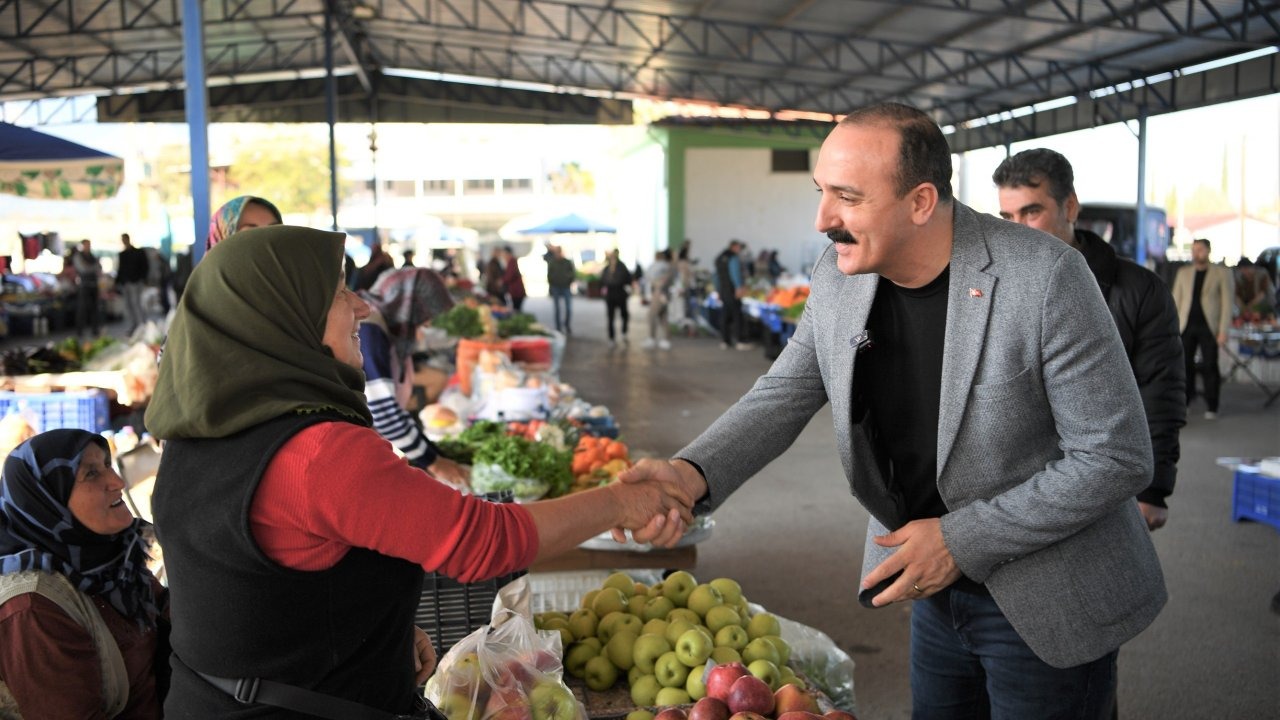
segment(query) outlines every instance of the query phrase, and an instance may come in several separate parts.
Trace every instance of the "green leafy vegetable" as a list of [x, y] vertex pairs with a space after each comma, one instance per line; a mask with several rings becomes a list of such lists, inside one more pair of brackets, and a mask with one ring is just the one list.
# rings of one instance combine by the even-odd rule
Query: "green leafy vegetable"
[[497, 327], [497, 332], [500, 337], [507, 338], [515, 336], [540, 335], [548, 335], [540, 328], [535, 328], [536, 318], [532, 315], [521, 313], [515, 313], [510, 316], [499, 321]]
[[484, 327], [480, 318], [479, 311], [464, 304], [458, 304], [449, 310], [435, 317], [432, 322], [433, 327], [444, 329], [450, 336], [460, 338], [473, 338], [481, 336], [484, 332]]
[[549, 485], [547, 497], [555, 497], [566, 493], [573, 481], [571, 469], [572, 453], [568, 451], [559, 451], [547, 444], [530, 441], [522, 437], [501, 435], [488, 439], [474, 453], [473, 460], [475, 465], [486, 464], [497, 465], [516, 478], [540, 481]]

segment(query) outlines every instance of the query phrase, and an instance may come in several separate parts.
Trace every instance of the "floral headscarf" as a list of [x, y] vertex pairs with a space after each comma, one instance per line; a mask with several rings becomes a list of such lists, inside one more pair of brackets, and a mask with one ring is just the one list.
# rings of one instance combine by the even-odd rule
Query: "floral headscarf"
[[139, 532], [146, 522], [137, 518], [126, 530], [110, 536], [92, 532], [75, 518], [68, 505], [84, 450], [93, 442], [109, 455], [109, 448], [103, 436], [78, 429], [57, 429], [38, 434], [15, 448], [5, 460], [0, 478], [0, 575], [35, 570], [64, 575], [75, 588], [89, 595], [102, 596], [124, 616], [137, 620], [141, 625], [154, 627], [157, 610], [152, 590], [152, 576], [146, 568], [147, 544]]
[[206, 252], [220, 242], [237, 231], [241, 215], [246, 205], [251, 202], [263, 206], [274, 215], [277, 224], [283, 224], [282, 214], [270, 201], [259, 197], [246, 195], [235, 198], [227, 202], [217, 210], [212, 219], [206, 244]]
[[454, 302], [447, 289], [443, 278], [435, 271], [424, 268], [408, 267], [384, 272], [368, 292], [362, 296], [380, 312], [400, 358], [407, 356], [415, 339], [417, 328], [453, 306]]

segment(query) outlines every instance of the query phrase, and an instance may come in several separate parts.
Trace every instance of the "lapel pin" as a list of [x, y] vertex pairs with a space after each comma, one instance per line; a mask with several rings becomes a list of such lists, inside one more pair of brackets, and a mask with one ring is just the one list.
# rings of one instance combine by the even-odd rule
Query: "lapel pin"
[[970, 297], [979, 298], [983, 296], [982, 290], [977, 288], [970, 288], [969, 293]]

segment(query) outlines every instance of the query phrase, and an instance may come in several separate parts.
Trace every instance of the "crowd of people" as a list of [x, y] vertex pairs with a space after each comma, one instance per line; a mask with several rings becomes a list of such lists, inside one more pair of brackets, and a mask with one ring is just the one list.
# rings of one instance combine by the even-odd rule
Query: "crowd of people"
[[[146, 570], [149, 525], [129, 514], [103, 438], [64, 429], [36, 435], [6, 458], [0, 484], [0, 703], [26, 717], [230, 718], [255, 710], [425, 715], [420, 686], [436, 665], [432, 644], [411, 620], [425, 571], [469, 582], [503, 575], [570, 549], [604, 531], [665, 547], [789, 448], [814, 415], [829, 403], [846, 482], [870, 516], [858, 601], [872, 609], [910, 601], [912, 711], [923, 717], [1110, 717], [1115, 714], [1118, 649], [1156, 619], [1168, 596], [1150, 533], [1167, 524], [1194, 369], [1204, 369], [1207, 413], [1218, 412], [1215, 360], [1238, 292], [1228, 272], [1208, 263], [1207, 240], [1168, 291], [1153, 273], [1120, 258], [1102, 239], [1074, 225], [1079, 206], [1070, 162], [1056, 152], [1032, 149], [1007, 158], [994, 173], [1003, 220], [972, 211], [951, 194], [951, 154], [939, 126], [917, 109], [886, 102], [853, 112], [832, 128], [819, 153], [814, 178], [820, 192], [815, 227], [831, 241], [813, 268], [809, 300], [794, 335], [765, 375], [713, 424], [670, 459], [644, 459], [612, 484], [562, 498], [520, 505], [490, 503], [459, 491], [466, 472], [441, 460], [405, 412], [405, 386], [415, 332], [452, 304], [438, 272], [395, 265], [383, 251], [354, 273], [340, 233], [283, 225], [279, 210], [261, 198], [238, 198], [216, 215], [206, 255], [190, 275], [170, 328], [145, 426], [166, 443], [153, 498], [156, 535], [164, 547], [167, 589]], [[663, 249], [644, 271], [649, 307], [649, 347], [668, 349], [668, 308], [692, 274], [687, 242], [676, 258]], [[725, 348], [742, 347], [740, 301], [751, 270], [743, 242], [734, 239], [714, 261]], [[625, 343], [637, 277], [613, 250], [600, 272], [611, 343]], [[526, 292], [513, 251], [505, 246], [483, 265], [484, 290], [519, 312]], [[557, 330], [570, 334], [574, 264], [552, 246], [547, 267]], [[88, 246], [77, 273], [93, 279]], [[772, 275], [777, 255], [753, 263]]]

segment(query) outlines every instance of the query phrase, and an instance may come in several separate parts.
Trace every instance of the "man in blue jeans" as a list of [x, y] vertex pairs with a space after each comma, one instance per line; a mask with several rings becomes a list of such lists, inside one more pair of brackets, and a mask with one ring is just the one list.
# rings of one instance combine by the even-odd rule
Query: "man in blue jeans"
[[[576, 273], [574, 263], [563, 255], [563, 246], [550, 245], [546, 256], [549, 293], [553, 301], [555, 329], [571, 335], [571, 320], [572, 286], [576, 278]], [[563, 316], [561, 308], [563, 304]]]

